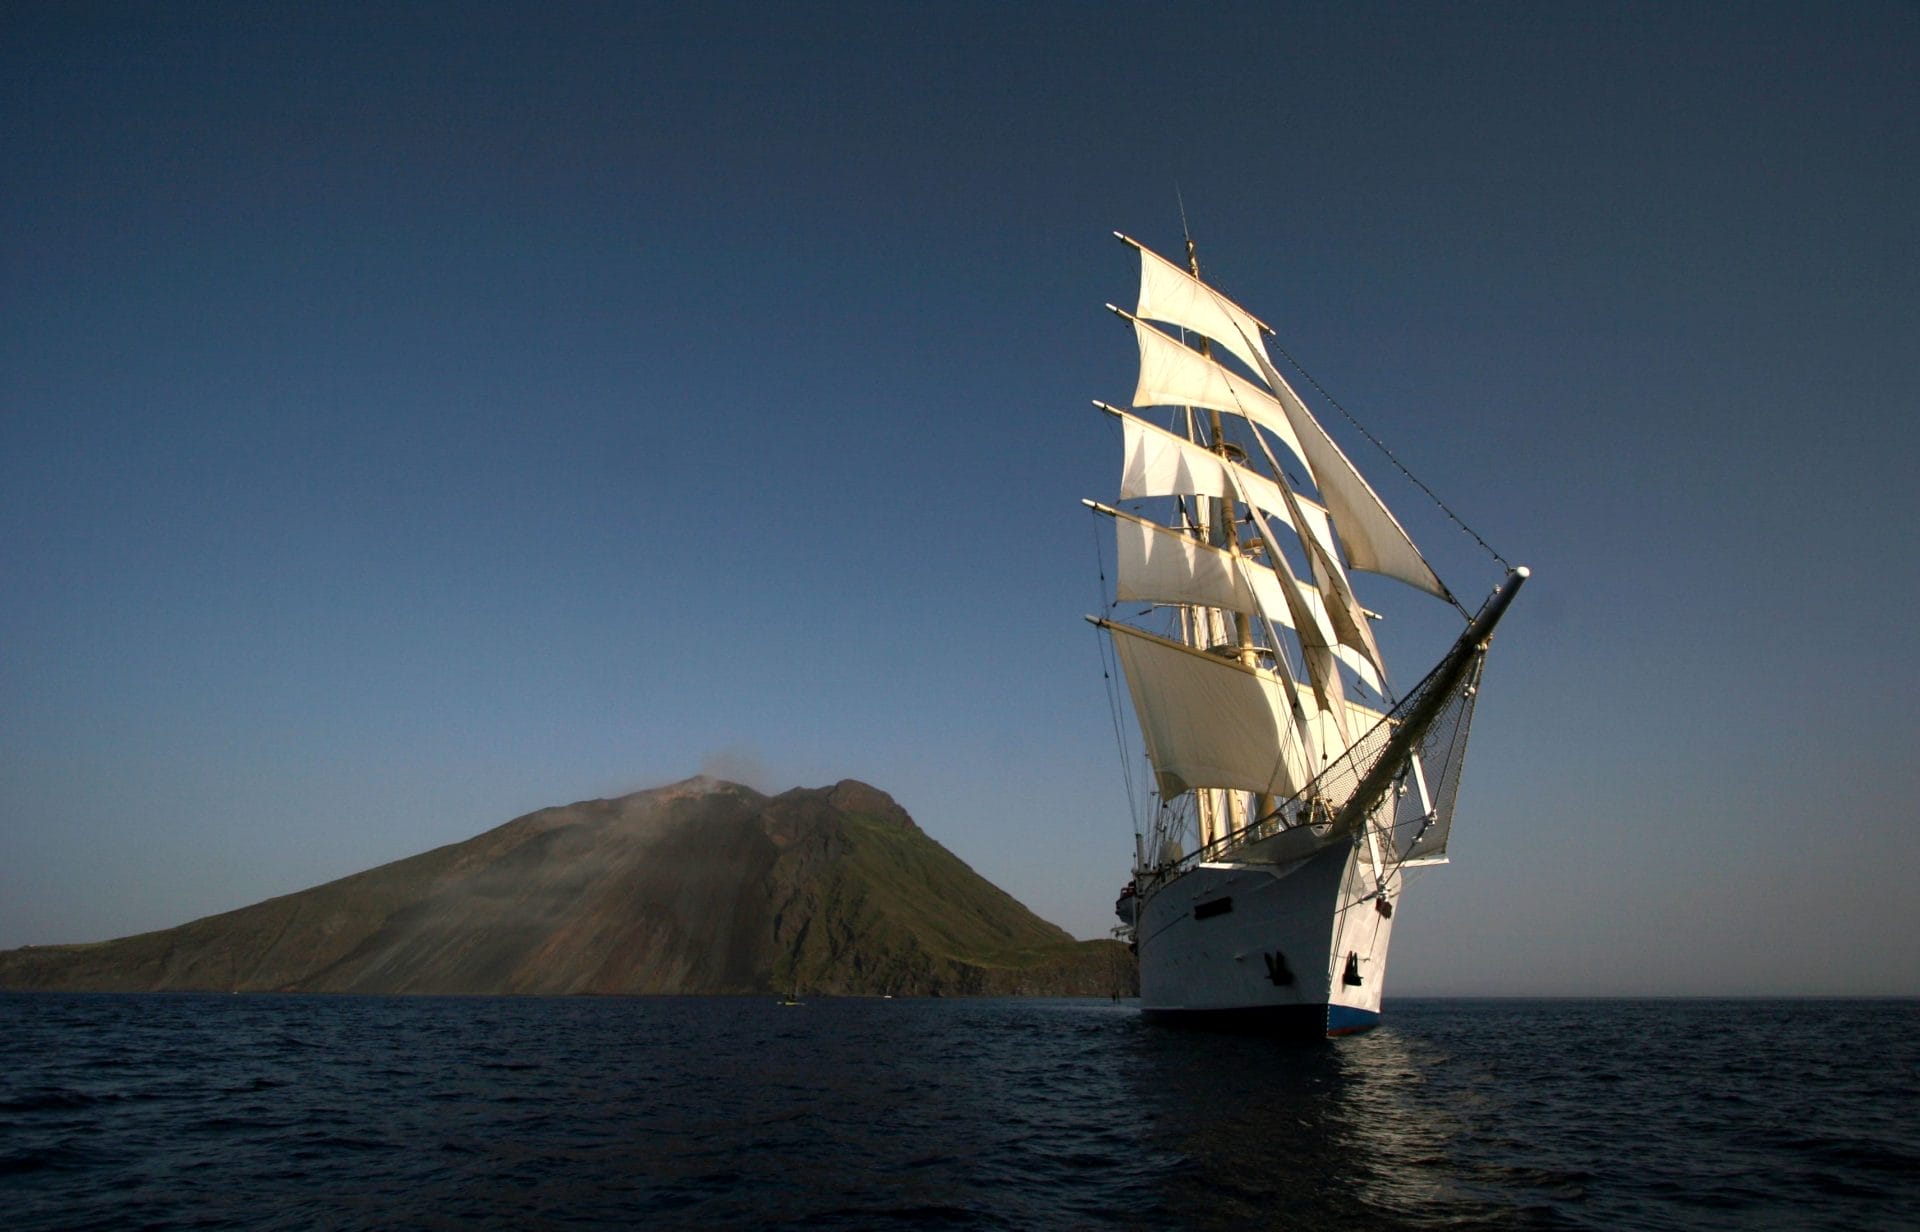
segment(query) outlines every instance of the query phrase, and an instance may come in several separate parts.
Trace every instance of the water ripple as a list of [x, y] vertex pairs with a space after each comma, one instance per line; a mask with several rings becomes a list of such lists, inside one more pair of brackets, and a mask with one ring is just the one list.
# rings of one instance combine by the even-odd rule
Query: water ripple
[[1906, 1228], [1920, 1225], [1920, 1132], [1910, 1117], [1920, 1079], [1920, 1012], [1903, 1002], [1396, 1002], [1384, 1029], [1334, 1045], [1305, 1047], [1155, 1029], [1110, 1002], [813, 1000], [796, 1012], [763, 999], [420, 999], [2, 994], [0, 1018], [10, 1065], [0, 1068], [0, 1191], [11, 1228], [562, 1228], [628, 1226], [1517, 1229]]

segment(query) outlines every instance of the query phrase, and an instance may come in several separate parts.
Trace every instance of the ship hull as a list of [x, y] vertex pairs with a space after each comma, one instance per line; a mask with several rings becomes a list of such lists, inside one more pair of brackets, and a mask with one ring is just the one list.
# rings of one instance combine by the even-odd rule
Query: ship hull
[[1386, 896], [1381, 899], [1364, 847], [1342, 844], [1284, 864], [1222, 862], [1202, 864], [1150, 887], [1138, 905], [1137, 930], [1143, 1015], [1153, 1021], [1299, 1038], [1322, 1038], [1365, 1031], [1378, 1024], [1393, 915], [1401, 886], [1398, 874], [1389, 877]]
[[1381, 1014], [1335, 1004], [1271, 1006], [1216, 1010], [1143, 1009], [1143, 1018], [1157, 1024], [1239, 1034], [1259, 1035], [1285, 1039], [1315, 1040], [1363, 1033], [1379, 1025]]

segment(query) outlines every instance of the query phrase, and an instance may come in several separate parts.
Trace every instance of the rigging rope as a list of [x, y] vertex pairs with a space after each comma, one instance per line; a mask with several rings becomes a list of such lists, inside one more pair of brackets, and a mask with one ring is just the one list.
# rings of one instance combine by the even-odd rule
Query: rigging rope
[[[1125, 735], [1119, 698], [1119, 687], [1115, 679], [1117, 665], [1113, 660], [1114, 651], [1109, 637], [1095, 625], [1093, 631], [1099, 651], [1103, 681], [1108, 695], [1109, 709], [1123, 774], [1123, 780], [1136, 833], [1142, 830], [1142, 813], [1135, 787], [1135, 772], [1130, 755], [1130, 744]], [[1100, 605], [1103, 610], [1110, 611], [1118, 603], [1107, 601], [1105, 566], [1098, 521], [1090, 522], [1095, 553]]]
[[[1476, 532], [1422, 481], [1382, 442], [1363, 425], [1274, 337], [1269, 335], [1272, 345], [1327, 403], [1340, 411], [1344, 418], [1372, 444], [1411, 482], [1422, 492], [1465, 533], [1506, 570], [1511, 571], [1513, 566]], [[1466, 614], [1466, 609], [1454, 599], [1454, 606]]]

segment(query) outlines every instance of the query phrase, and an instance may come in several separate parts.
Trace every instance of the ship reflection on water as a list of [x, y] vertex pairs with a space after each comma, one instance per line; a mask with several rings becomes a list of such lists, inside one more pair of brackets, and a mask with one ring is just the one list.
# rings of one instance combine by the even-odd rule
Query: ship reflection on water
[[1365, 1035], [1335, 1042], [1289, 1043], [1244, 1036], [1143, 1027], [1137, 1040], [1139, 1065], [1133, 1072], [1143, 1135], [1159, 1172], [1153, 1208], [1188, 1227], [1360, 1227], [1387, 1228], [1504, 1224], [1523, 1213], [1481, 1200], [1458, 1185], [1451, 1145], [1465, 1122], [1427, 1090], [1426, 1071], [1447, 1060], [1427, 1044], [1400, 1035], [1389, 1025]]

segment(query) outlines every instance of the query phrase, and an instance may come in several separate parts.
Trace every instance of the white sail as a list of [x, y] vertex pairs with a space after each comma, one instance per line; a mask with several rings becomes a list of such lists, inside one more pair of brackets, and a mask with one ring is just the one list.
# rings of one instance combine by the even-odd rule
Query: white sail
[[[1187, 534], [1123, 512], [1096, 506], [1116, 519], [1116, 600], [1211, 606], [1242, 612], [1291, 629], [1296, 625], [1276, 572], [1266, 565], [1213, 546]], [[1296, 586], [1320, 640], [1332, 646], [1333, 655], [1378, 694], [1384, 691], [1381, 676], [1364, 651], [1341, 643], [1322, 594], [1296, 579]]]
[[[1200, 651], [1124, 625], [1102, 622], [1111, 631], [1162, 798], [1195, 788], [1224, 788], [1287, 797], [1301, 791], [1326, 764], [1317, 764], [1296, 726], [1284, 679], [1271, 670], [1245, 666], [1236, 659]], [[1299, 699], [1315, 746], [1328, 750], [1327, 763], [1338, 757], [1345, 744], [1338, 736], [1340, 721], [1303, 693]], [[1383, 717], [1379, 711], [1347, 701], [1342, 717], [1364, 745]]]
[[[1353, 766], [1368, 766], [1383, 749], [1391, 733], [1390, 725], [1379, 722], [1384, 716], [1382, 712], [1349, 700], [1343, 705], [1348, 728], [1352, 734], [1347, 748], [1330, 759]], [[1346, 803], [1356, 785], [1354, 775], [1330, 776], [1324, 787], [1322, 798], [1336, 810]], [[1332, 725], [1332, 715], [1322, 714], [1313, 718], [1326, 729]]]
[[[1333, 511], [1351, 568], [1394, 578], [1441, 598], [1452, 599], [1401, 525], [1276, 370], [1260, 339], [1267, 326], [1193, 275], [1124, 236], [1141, 255], [1141, 291], [1136, 316], [1168, 322], [1195, 331], [1238, 356], [1265, 380], [1292, 431], [1282, 438], [1303, 459], [1327, 507]], [[1214, 407], [1251, 417], [1262, 412], [1251, 399], [1245, 404]], [[1167, 405], [1215, 406], [1211, 401], [1181, 402], [1176, 398]], [[1149, 342], [1142, 341], [1143, 382]], [[1168, 362], [1156, 356], [1156, 365]]]
[[[1296, 502], [1299, 518], [1309, 523], [1309, 534], [1301, 536], [1310, 556], [1315, 581], [1336, 634], [1329, 642], [1351, 648], [1368, 661], [1384, 669], [1371, 629], [1343, 568], [1328, 546], [1333, 540], [1333, 528], [1325, 510], [1306, 502]], [[1370, 684], [1379, 691], [1377, 676]]]
[[[1134, 400], [1136, 406], [1165, 405], [1209, 408], [1237, 415], [1273, 433], [1288, 446], [1310, 477], [1314, 477], [1304, 449], [1282, 404], [1258, 384], [1235, 374], [1198, 352], [1175, 341], [1143, 321], [1133, 319], [1142, 362]], [[1313, 572], [1325, 597], [1324, 602], [1336, 618], [1337, 640], [1377, 666], [1379, 659], [1377, 647], [1337, 557], [1313, 553]], [[1332, 545], [1335, 532], [1322, 510], [1315, 506], [1306, 511], [1315, 524], [1311, 531], [1320, 544]]]
[[1133, 399], [1134, 407], [1163, 406], [1200, 407], [1236, 414], [1272, 432], [1285, 443], [1312, 479], [1311, 465], [1287, 413], [1279, 401], [1262, 386], [1231, 371], [1197, 351], [1176, 341], [1146, 322], [1135, 318], [1133, 322], [1140, 355], [1140, 373]]
[[1295, 724], [1285, 682], [1276, 674], [1162, 639], [1124, 625], [1109, 624], [1162, 798], [1170, 798], [1192, 788], [1219, 787], [1280, 796], [1291, 796], [1310, 779], [1309, 758]]
[[1155, 604], [1161, 633], [1089, 616], [1108, 633], [1153, 771], [1159, 803], [1136, 838], [1134, 871], [1117, 904], [1122, 937], [1136, 947], [1143, 1011], [1198, 1022], [1226, 1016], [1319, 1037], [1364, 1030], [1378, 1022], [1389, 942], [1406, 864], [1443, 860], [1486, 640], [1527, 571], [1515, 569], [1421, 682], [1387, 713], [1347, 698], [1367, 685], [1386, 697], [1372, 619], [1354, 595], [1349, 570], [1375, 572], [1452, 600], [1404, 530], [1274, 367], [1261, 338], [1267, 327], [1191, 274], [1128, 240], [1142, 255], [1137, 315], [1113, 308], [1133, 325], [1140, 358], [1134, 406], [1174, 408], [1173, 414], [1102, 408], [1122, 420], [1122, 499], [1143, 501], [1130, 512], [1086, 501], [1116, 521], [1115, 604]]
[[1120, 239], [1137, 249], [1141, 257], [1141, 279], [1136, 316], [1163, 321], [1191, 330], [1225, 347], [1257, 372], [1270, 365], [1261, 338], [1268, 331], [1264, 324], [1192, 274], [1125, 236]]
[[1352, 569], [1391, 577], [1435, 596], [1451, 600], [1451, 596], [1397, 520], [1300, 400], [1297, 394], [1263, 355], [1258, 366], [1293, 426], [1321, 496], [1337, 521], [1340, 537]]
[[1115, 511], [1118, 554], [1116, 565], [1116, 600], [1215, 606], [1286, 621], [1286, 605], [1273, 570], [1171, 528]]
[[1276, 481], [1233, 462], [1185, 438], [1103, 404], [1103, 408], [1121, 419], [1123, 425], [1124, 457], [1120, 496], [1125, 499], [1161, 496], [1217, 496], [1225, 494], [1265, 510], [1302, 535], [1315, 534], [1330, 560], [1334, 558], [1332, 532], [1323, 507], [1305, 497], [1293, 494], [1294, 503], [1307, 512], [1306, 527], [1295, 528], [1287, 496]]
[[1418, 815], [1432, 822], [1419, 829], [1404, 855], [1405, 860], [1438, 860], [1446, 854], [1451, 822], [1451, 810], [1442, 814], [1436, 810], [1425, 772], [1424, 759], [1417, 753], [1409, 758], [1407, 779], [1405, 785], [1415, 793]]

